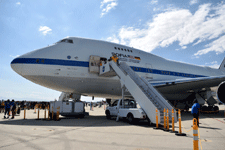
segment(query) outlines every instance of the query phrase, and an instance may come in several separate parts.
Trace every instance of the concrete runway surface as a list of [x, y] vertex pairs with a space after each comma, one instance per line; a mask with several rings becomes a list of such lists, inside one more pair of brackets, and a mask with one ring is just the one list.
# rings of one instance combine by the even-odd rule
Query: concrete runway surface
[[[161, 130], [154, 130], [152, 126], [148, 126], [146, 122], [141, 122], [135, 125], [131, 125], [124, 121], [115, 122], [115, 119], [107, 120], [105, 116], [103, 107], [99, 108], [94, 107], [94, 111], [89, 111], [90, 107], [86, 107], [86, 112], [89, 112], [90, 115], [84, 118], [74, 118], [70, 119], [60, 116], [61, 120], [59, 121], [53, 121], [35, 120], [38, 114], [34, 114], [34, 110], [28, 110], [26, 114], [26, 120], [23, 120], [23, 109], [21, 112], [20, 116], [15, 116], [15, 119], [3, 119], [3, 113], [0, 113], [0, 149], [3, 150], [43, 150], [48, 149], [61, 150], [65, 149], [88, 150], [131, 150], [174, 150], [178, 149], [191, 150], [193, 149], [193, 131], [187, 132], [191, 127], [193, 116], [189, 113], [182, 113], [182, 124], [184, 128], [182, 131], [188, 135], [184, 137], [177, 136], [173, 133], [166, 132]], [[201, 139], [202, 149], [205, 150], [225, 150], [225, 127], [224, 106], [220, 106], [221, 110], [219, 114], [200, 114], [200, 126], [199, 130]], [[44, 118], [44, 110], [40, 110], [40, 118]], [[178, 122], [176, 125], [176, 131], [178, 131]], [[201, 146], [199, 144], [199, 149], [201, 150]]]

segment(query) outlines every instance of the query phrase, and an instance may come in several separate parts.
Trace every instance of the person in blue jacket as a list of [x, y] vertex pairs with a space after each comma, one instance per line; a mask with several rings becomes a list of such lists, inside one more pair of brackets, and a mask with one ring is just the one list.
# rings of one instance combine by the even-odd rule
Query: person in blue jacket
[[11, 105], [9, 98], [5, 103], [5, 110], [4, 119], [6, 119], [6, 114], [8, 114], [7, 120], [9, 117], [9, 113]]
[[191, 114], [194, 116], [192, 117], [197, 119], [197, 124], [199, 127], [198, 117], [199, 119], [199, 114], [200, 106], [196, 99], [192, 102], [194, 103], [192, 107]]

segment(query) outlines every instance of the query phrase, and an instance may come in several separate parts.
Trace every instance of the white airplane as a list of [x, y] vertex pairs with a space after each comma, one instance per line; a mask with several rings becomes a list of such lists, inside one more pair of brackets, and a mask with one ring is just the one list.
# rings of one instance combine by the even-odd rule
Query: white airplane
[[[122, 95], [120, 82], [118, 76], [110, 77], [103, 77], [99, 76], [100, 61], [106, 61], [114, 54], [116, 54], [120, 61], [126, 61], [129, 66], [140, 76], [144, 77], [172, 104], [177, 108], [186, 109], [190, 108], [194, 99], [197, 99], [200, 105], [208, 104], [208, 107], [204, 106], [205, 109], [212, 110], [218, 110], [218, 106], [213, 106], [219, 102], [213, 98], [213, 97], [211, 88], [219, 85], [217, 92], [217, 96], [221, 102], [225, 103], [225, 93], [223, 92], [225, 88], [225, 63], [224, 59], [219, 69], [215, 69], [208, 67], [199, 66], [168, 60], [152, 54], [137, 49], [122, 45], [109, 42], [96, 40], [73, 37], [67, 37], [50, 46], [36, 50], [18, 57], [11, 62], [11, 66], [13, 70], [25, 78], [35, 83], [70, 95], [74, 98], [79, 99], [81, 95], [86, 96], [91, 96], [100, 97], [108, 99], [119, 99]], [[131, 98], [132, 96], [128, 92], [126, 98]]]

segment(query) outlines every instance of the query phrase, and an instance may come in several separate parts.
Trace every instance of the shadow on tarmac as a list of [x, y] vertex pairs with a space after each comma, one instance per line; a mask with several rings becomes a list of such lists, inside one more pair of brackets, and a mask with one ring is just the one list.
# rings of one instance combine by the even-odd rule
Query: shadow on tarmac
[[[200, 113], [199, 117], [201, 118], [199, 119], [210, 118], [225, 118], [224, 114], [224, 110], [220, 110], [219, 113]], [[182, 112], [181, 114], [181, 117], [182, 121], [189, 120], [193, 120], [193, 116], [190, 111], [186, 112]]]
[[[33, 126], [54, 126], [77, 127], [81, 126], [82, 127], [95, 127], [122, 126], [131, 126], [129, 123], [123, 120], [121, 120], [118, 122], [116, 122], [114, 118], [109, 120], [104, 116], [85, 116], [84, 118], [70, 117], [71, 118], [65, 117], [60, 117], [60, 119], [59, 121], [49, 120], [45, 120], [41, 118], [40, 120], [32, 119], [25, 119], [2, 119], [0, 122], [0, 124], [11, 125]], [[148, 127], [154, 127], [154, 125], [149, 126], [147, 121], [141, 121], [135, 124], [133, 124], [137, 126]], [[16, 118], [16, 116], [14, 117]]]
[[199, 128], [202, 128], [215, 130], [223, 130], [220, 128], [207, 127], [201, 126], [201, 124], [200, 124]]
[[[56, 126], [79, 127], [77, 126], [86, 127], [97, 127], [116, 126], [131, 126], [128, 122], [122, 119], [118, 122], [115, 121], [115, 118], [109, 119], [111, 120], [106, 119], [106, 116], [85, 116], [84, 118], [70, 117], [60, 117], [60, 121], [56, 121], [52, 120], [48, 121], [44, 120], [43, 121], [41, 117], [41, 120], [31, 119], [13, 119], [4, 119], [0, 120], [0, 124], [12, 125], [35, 126]], [[220, 110], [218, 114], [200, 114], [200, 119], [209, 118], [224, 118], [224, 110]], [[193, 120], [193, 117], [190, 111], [188, 112], [182, 112], [181, 117], [182, 121], [189, 120]], [[147, 121], [140, 121], [134, 124], [134, 125], [148, 128], [152, 128], [156, 126], [154, 124], [150, 125], [149, 125]], [[200, 128], [206, 128], [211, 129], [220, 130], [222, 129], [218, 128], [202, 127], [200, 124]], [[14, 117], [17, 118], [17, 116]]]

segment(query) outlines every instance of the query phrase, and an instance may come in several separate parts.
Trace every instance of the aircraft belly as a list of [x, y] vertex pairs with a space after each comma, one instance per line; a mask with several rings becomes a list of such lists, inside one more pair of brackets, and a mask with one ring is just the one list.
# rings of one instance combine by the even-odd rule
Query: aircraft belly
[[71, 77], [51, 76], [23, 76], [26, 78], [31, 81], [35, 83], [46, 87], [52, 89], [65, 92], [74, 93], [91, 96], [101, 96], [99, 97], [106, 96], [111, 97], [115, 96], [116, 97], [121, 97], [120, 81], [112, 79], [111, 80], [107, 79], [88, 78], [80, 77]]

